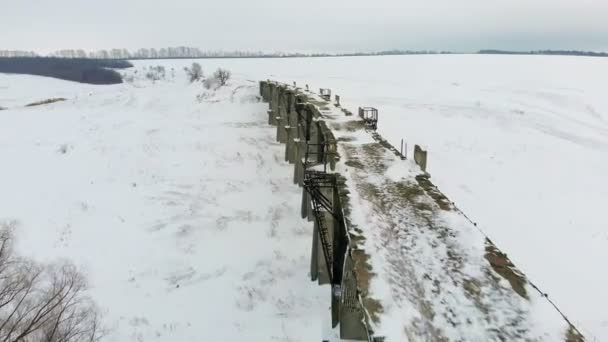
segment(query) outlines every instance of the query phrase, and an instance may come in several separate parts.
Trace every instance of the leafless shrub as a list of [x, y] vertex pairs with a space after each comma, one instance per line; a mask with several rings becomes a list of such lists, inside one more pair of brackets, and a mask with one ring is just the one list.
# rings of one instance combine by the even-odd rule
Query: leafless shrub
[[186, 67], [184, 69], [191, 83], [192, 82], [199, 81], [203, 76], [203, 71], [201, 65], [198, 63], [193, 63], [191, 67], [190, 68]]
[[231, 72], [228, 70], [220, 68], [219, 68], [215, 71], [214, 76], [214, 78], [218, 80], [220, 85], [221, 86], [222, 86], [226, 85], [231, 76]]
[[146, 74], [146, 78], [147, 78], [153, 81], [159, 81], [157, 80], [165, 79], [166, 75], [166, 71], [164, 67], [165, 66], [151, 66]]
[[66, 263], [44, 266], [23, 258], [15, 257], [12, 245], [12, 224], [0, 223], [0, 340], [4, 342], [79, 342], [84, 341], [89, 342], [98, 341], [102, 335], [98, 310], [93, 302], [85, 293], [87, 286], [86, 280], [71, 263]]

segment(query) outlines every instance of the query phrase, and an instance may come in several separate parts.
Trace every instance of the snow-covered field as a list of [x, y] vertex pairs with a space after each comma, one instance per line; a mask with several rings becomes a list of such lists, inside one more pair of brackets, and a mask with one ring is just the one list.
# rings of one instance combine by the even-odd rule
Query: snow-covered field
[[455, 55], [451, 56], [405, 56], [263, 60], [227, 60], [222, 64], [249, 78], [271, 78], [288, 83], [309, 84], [312, 90], [327, 86], [340, 95], [344, 106], [354, 111], [359, 106], [374, 106], [380, 110], [379, 131], [397, 146], [404, 137], [411, 152], [414, 142], [429, 149], [428, 167], [434, 182], [529, 276], [565, 313], [590, 340], [608, 340], [608, 273], [602, 265], [608, 258], [608, 220], [603, 212], [608, 201], [608, 81], [608, 60], [599, 58], [543, 56], [499, 56]]
[[[307, 281], [310, 226], [298, 219], [299, 190], [290, 183], [291, 168], [282, 162], [282, 148], [274, 142], [274, 131], [264, 124], [266, 105], [252, 102], [259, 78], [330, 88], [341, 96], [344, 107], [373, 106], [380, 110], [379, 131], [397, 146], [404, 137], [411, 148], [415, 142], [428, 147], [432, 179], [564, 312], [590, 340], [608, 340], [608, 275], [602, 264], [608, 257], [608, 220], [601, 212], [608, 199], [608, 110], [608, 59], [575, 57], [455, 55], [287, 59], [199, 60], [207, 74], [220, 65], [233, 71], [235, 80], [231, 86], [198, 102], [195, 97], [204, 89], [186, 84], [182, 68], [193, 61], [137, 61], [135, 66], [159, 65], [175, 69], [176, 80], [154, 84], [143, 80], [116, 86], [91, 86], [37, 77], [0, 75], [0, 106], [12, 108], [0, 113], [0, 190], [0, 220], [17, 220], [20, 251], [37, 259], [72, 258], [87, 271], [93, 292], [113, 330], [110, 341], [153, 341], [244, 340], [266, 341], [279, 340], [318, 340], [329, 302], [328, 290]], [[26, 103], [53, 97], [67, 97], [69, 101], [36, 108], [16, 108]]]
[[[0, 221], [16, 221], [17, 252], [44, 262], [50, 262], [64, 258], [71, 259], [84, 270], [91, 284], [91, 294], [102, 309], [109, 333], [105, 341], [320, 341], [323, 323], [328, 320], [329, 291], [309, 281], [308, 273], [311, 226], [299, 218], [300, 190], [291, 183], [291, 169], [283, 160], [283, 150], [274, 138], [274, 130], [267, 125], [266, 104], [257, 102], [258, 84], [237, 79], [217, 92], [209, 92], [199, 103], [196, 96], [205, 92], [201, 85], [189, 85], [180, 67], [175, 80], [152, 82], [140, 78], [132, 84], [112, 86], [92, 86], [33, 76], [0, 75], [0, 103], [10, 108], [0, 112], [0, 190]], [[38, 107], [22, 108], [28, 101], [64, 96], [69, 101]]]

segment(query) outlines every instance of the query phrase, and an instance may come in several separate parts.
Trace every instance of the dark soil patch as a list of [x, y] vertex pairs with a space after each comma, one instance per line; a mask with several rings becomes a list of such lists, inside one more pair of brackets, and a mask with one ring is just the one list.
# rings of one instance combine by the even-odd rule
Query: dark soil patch
[[442, 210], [450, 211], [454, 209], [453, 203], [442, 193], [439, 190], [430, 180], [428, 175], [424, 174], [416, 176], [417, 182], [424, 190], [438, 205]]
[[507, 255], [502, 252], [488, 239], [486, 239], [485, 256], [486, 260], [488, 261], [495, 272], [508, 281], [515, 292], [523, 298], [528, 299], [528, 296], [525, 287], [527, 280], [525, 277], [508, 258]]
[[363, 250], [351, 249], [351, 254], [354, 264], [354, 272], [356, 276], [357, 284], [358, 289], [362, 298], [363, 304], [369, 316], [373, 322], [378, 323], [379, 321], [379, 316], [383, 311], [382, 305], [376, 300], [370, 297], [369, 291], [371, 279], [375, 275], [369, 262], [369, 257]]
[[569, 327], [566, 333], [566, 337], [565, 342], [584, 342], [585, 338], [581, 335], [575, 327], [571, 325], [569, 325]]

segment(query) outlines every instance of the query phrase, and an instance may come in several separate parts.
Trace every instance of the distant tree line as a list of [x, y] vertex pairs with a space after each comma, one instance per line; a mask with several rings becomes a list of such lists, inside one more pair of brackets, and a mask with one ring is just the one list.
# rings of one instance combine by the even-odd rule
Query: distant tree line
[[39, 55], [32, 51], [11, 50], [0, 50], [0, 57], [12, 58], [13, 57], [38, 57]]
[[[81, 59], [162, 59], [189, 58], [274, 58], [297, 57], [326, 57], [349, 56], [368, 56], [391, 55], [432, 54], [445, 54], [450, 52], [395, 50], [390, 50], [374, 52], [334, 53], [315, 53], [281, 52], [245, 51], [204, 51], [198, 48], [188, 47], [170, 47], [161, 49], [149, 48], [142, 48], [134, 51], [130, 51], [126, 49], [115, 49], [87, 52], [81, 49], [66, 49], [57, 51], [49, 54], [50, 57]], [[40, 57], [36, 53], [25, 51], [16, 51], [0, 50], [0, 57]]]
[[583, 56], [604, 57], [608, 57], [608, 53], [602, 52], [579, 51], [577, 50], [549, 50], [527, 51], [516, 51], [494, 50], [481, 50], [477, 53], [482, 54], [494, 54], [517, 55], [553, 55], [576, 56]]
[[[275, 58], [298, 57], [330, 57], [353, 56], [411, 55], [438, 54], [451, 54], [455, 52], [445, 51], [423, 50], [402, 50], [398, 49], [369, 52], [337, 53], [310, 53], [288, 52], [238, 51], [218, 51], [208, 50], [204, 51], [198, 48], [183, 47], [153, 48], [142, 48], [132, 51], [125, 49], [117, 49], [101, 50], [88, 52], [81, 49], [65, 49], [48, 54], [49, 57], [80, 59], [154, 59], [201, 58]], [[563, 55], [608, 57], [608, 53], [571, 50], [514, 51], [486, 49], [476, 52], [480, 54], [508, 54], [531, 55]], [[28, 51], [0, 50], [0, 57], [41, 57], [34, 52]]]
[[122, 83], [122, 78], [120, 74], [112, 69], [120, 69], [132, 67], [132, 64], [127, 61], [121, 60], [110, 60], [75, 58], [36, 57], [0, 57], [0, 73], [26, 74], [51, 77], [84, 83], [97, 84], [113, 84]]

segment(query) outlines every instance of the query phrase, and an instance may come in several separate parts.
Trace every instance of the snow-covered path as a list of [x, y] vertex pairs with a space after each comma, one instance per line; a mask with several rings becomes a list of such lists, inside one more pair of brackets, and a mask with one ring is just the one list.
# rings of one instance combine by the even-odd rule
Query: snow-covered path
[[[139, 78], [132, 84], [96, 87], [37, 77], [0, 75], [0, 101], [10, 97], [10, 110], [0, 111], [0, 154], [3, 166], [0, 172], [0, 219], [17, 221], [18, 252], [45, 262], [63, 258], [71, 259], [86, 272], [91, 284], [91, 293], [104, 313], [104, 320], [110, 331], [105, 341], [312, 341], [321, 339], [322, 323], [327, 314], [327, 291], [309, 281], [306, 272], [309, 262], [310, 226], [298, 216], [300, 193], [290, 180], [291, 170], [282, 160], [282, 149], [274, 140], [274, 131], [265, 124], [265, 105], [257, 102], [257, 83], [237, 80], [215, 92], [208, 91], [200, 102], [196, 96], [204, 92], [201, 85], [187, 85], [183, 77], [154, 83]], [[37, 100], [59, 95], [69, 98], [66, 102], [31, 108], [20, 108], [35, 96]]]

